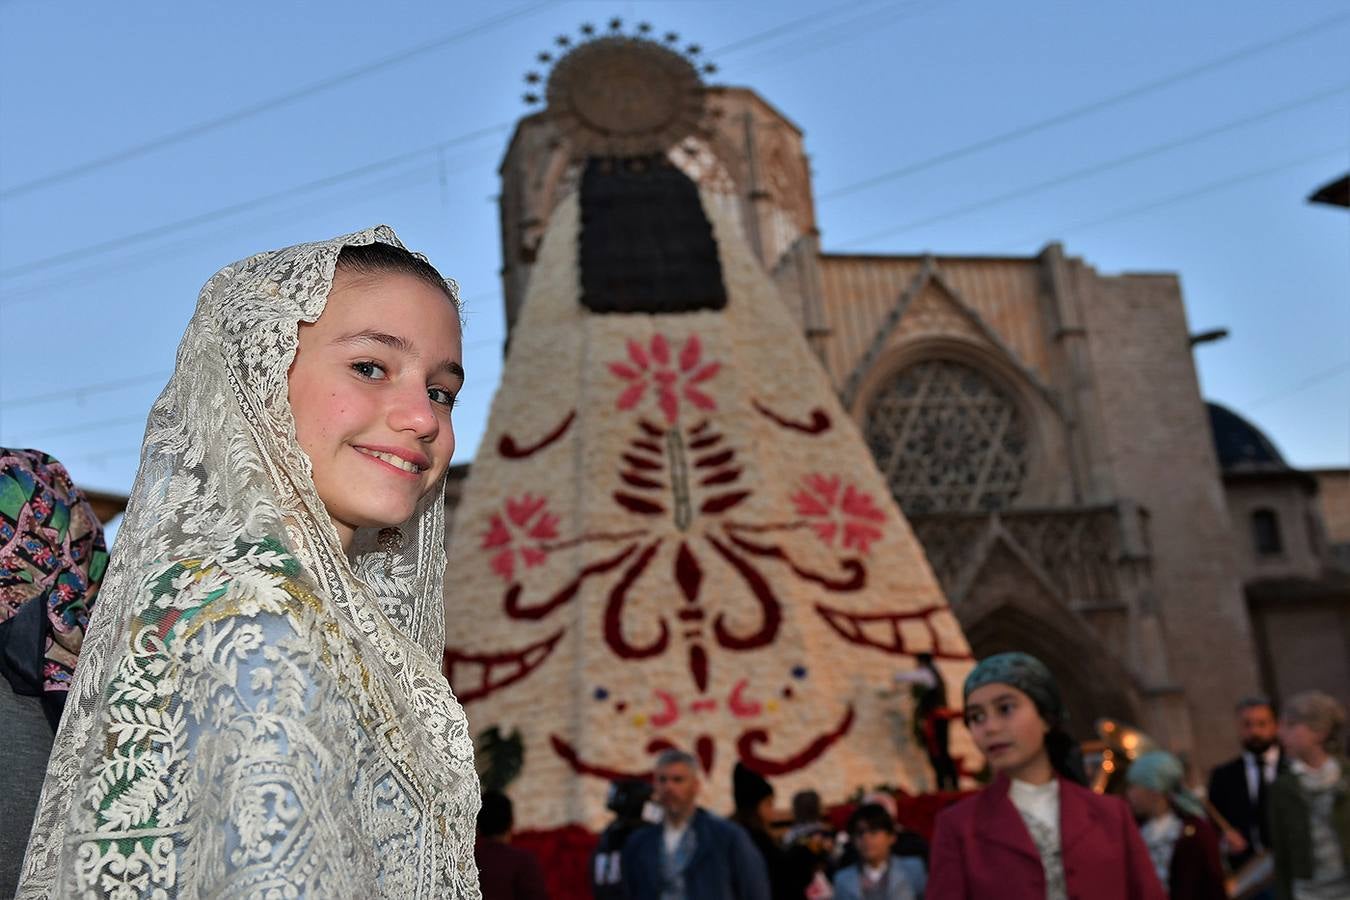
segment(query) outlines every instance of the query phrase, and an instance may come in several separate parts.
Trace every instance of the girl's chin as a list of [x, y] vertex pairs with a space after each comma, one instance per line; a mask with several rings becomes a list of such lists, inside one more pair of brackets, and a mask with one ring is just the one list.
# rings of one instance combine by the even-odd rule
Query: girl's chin
[[378, 531], [388, 528], [395, 528], [405, 526], [415, 511], [415, 508], [409, 508], [405, 514], [400, 515], [398, 510], [383, 510], [377, 515], [367, 515], [353, 518], [356, 523], [354, 528]]

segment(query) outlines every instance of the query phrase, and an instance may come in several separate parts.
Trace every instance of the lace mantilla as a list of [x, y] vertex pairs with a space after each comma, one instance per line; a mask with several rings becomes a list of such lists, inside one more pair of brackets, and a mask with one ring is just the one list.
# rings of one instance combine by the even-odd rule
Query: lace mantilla
[[222, 270], [207, 283], [179, 349], [176, 371], [150, 414], [137, 480], [82, 654], [53, 754], [21, 881], [19, 898], [334, 897], [479, 898], [472, 848], [479, 792], [467, 722], [438, 668], [443, 639], [443, 496], [435, 490], [419, 505], [391, 568], [373, 533], [358, 532], [350, 562], [313, 487], [308, 459], [295, 440], [285, 378], [296, 349], [299, 323], [314, 321], [323, 310], [341, 246], [379, 241], [399, 245], [393, 231], [382, 227], [346, 237], [255, 256]]

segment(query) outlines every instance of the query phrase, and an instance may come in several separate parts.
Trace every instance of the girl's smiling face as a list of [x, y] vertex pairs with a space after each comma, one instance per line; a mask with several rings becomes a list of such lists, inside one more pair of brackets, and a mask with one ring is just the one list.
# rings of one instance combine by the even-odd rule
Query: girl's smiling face
[[1041, 769], [1051, 771], [1044, 739], [1050, 729], [1038, 711], [1033, 700], [1024, 692], [1007, 684], [991, 683], [972, 690], [965, 702], [965, 721], [974, 741], [995, 772], [1038, 782], [1039, 778], [1026, 776]]
[[356, 528], [397, 526], [410, 519], [420, 499], [438, 484], [455, 450], [450, 410], [463, 383], [462, 348], [458, 311], [444, 291], [405, 272], [356, 274], [338, 267], [324, 312], [313, 324], [301, 324], [296, 356], [289, 373], [289, 395], [298, 441], [312, 463], [314, 485], [336, 527], [344, 549], [349, 548]]

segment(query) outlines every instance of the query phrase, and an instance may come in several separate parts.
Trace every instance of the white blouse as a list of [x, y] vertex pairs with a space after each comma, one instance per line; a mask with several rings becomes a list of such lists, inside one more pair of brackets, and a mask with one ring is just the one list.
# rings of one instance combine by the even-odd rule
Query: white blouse
[[1060, 821], [1059, 781], [1053, 777], [1049, 782], [1038, 786], [1012, 778], [1009, 797], [1024, 822], [1041, 859], [1046, 882], [1046, 900], [1067, 900], [1067, 891], [1063, 866]]

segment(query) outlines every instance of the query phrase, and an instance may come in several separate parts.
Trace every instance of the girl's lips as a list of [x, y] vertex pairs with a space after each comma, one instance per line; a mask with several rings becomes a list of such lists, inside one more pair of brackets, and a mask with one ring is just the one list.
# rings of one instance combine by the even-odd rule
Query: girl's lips
[[397, 461], [404, 462], [420, 470], [425, 470], [430, 467], [430, 459], [423, 453], [417, 450], [411, 450], [395, 446], [373, 445], [362, 444], [353, 446], [360, 451], [369, 454], [382, 454], [393, 457]]
[[986, 751], [986, 755], [994, 755], [1003, 752], [1011, 747], [1011, 743], [997, 743], [989, 745]]
[[387, 472], [395, 474], [411, 480], [416, 480], [420, 479], [421, 472], [411, 472], [406, 469], [401, 467], [361, 449], [357, 447], [357, 452], [362, 456], [383, 468]]

